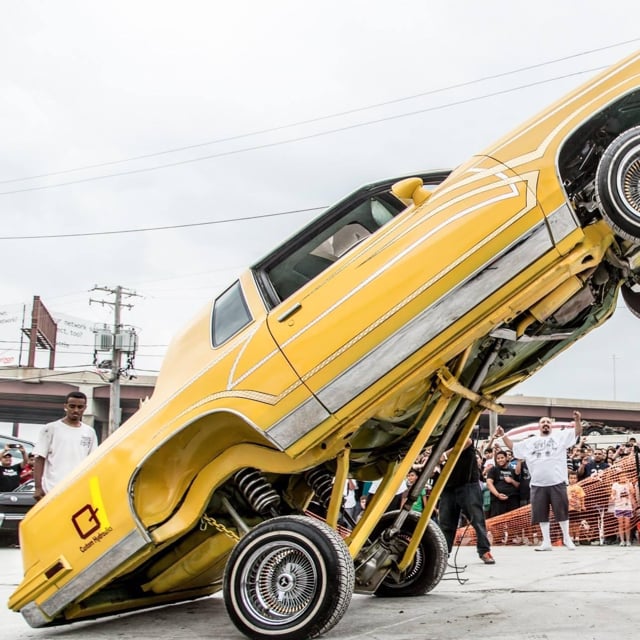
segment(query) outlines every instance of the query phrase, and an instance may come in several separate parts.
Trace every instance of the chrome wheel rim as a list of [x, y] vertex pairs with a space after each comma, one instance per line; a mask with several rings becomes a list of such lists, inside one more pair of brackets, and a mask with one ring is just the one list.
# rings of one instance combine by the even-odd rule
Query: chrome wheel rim
[[613, 159], [610, 169], [610, 182], [612, 189], [612, 194], [616, 209], [623, 218], [631, 225], [636, 225], [640, 216], [640, 159], [638, 147], [633, 140], [621, 148]]
[[[425, 562], [424, 551], [421, 544], [416, 548], [416, 553], [410, 566], [401, 574], [399, 574], [403, 585], [410, 584], [421, 572]], [[386, 586], [391, 588], [399, 586], [398, 582], [390, 575], [384, 582]], [[407, 548], [411, 540], [410, 536], [403, 533], [399, 533], [398, 537]]]
[[245, 607], [265, 626], [278, 626], [288, 624], [302, 616], [315, 604], [318, 582], [318, 573], [313, 558], [305, 548], [291, 541], [285, 545], [274, 542], [263, 546], [249, 557], [242, 572], [240, 596]]
[[640, 211], [640, 158], [636, 157], [625, 168], [622, 183], [622, 192], [630, 207], [636, 211]]

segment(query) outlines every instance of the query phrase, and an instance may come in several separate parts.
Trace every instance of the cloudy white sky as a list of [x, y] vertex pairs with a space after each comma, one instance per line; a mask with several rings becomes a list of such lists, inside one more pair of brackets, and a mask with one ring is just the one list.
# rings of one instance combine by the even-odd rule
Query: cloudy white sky
[[[0, 207], [3, 222], [0, 233], [0, 308], [17, 308], [38, 294], [52, 311], [96, 322], [111, 322], [111, 309], [89, 304], [92, 286], [122, 286], [139, 293], [122, 320], [138, 328], [141, 341], [137, 363], [140, 373], [157, 371], [170, 336], [196, 311], [230, 283], [236, 274], [333, 202], [363, 184], [395, 175], [455, 166], [604, 67], [640, 48], [637, 1], [617, 1], [615, 11], [601, 1], [516, 3], [512, 1], [462, 2], [327, 0], [315, 4], [297, 1], [118, 1], [1, 2], [0, 7]], [[526, 394], [598, 399], [636, 400], [640, 365], [640, 325], [621, 304], [613, 319], [515, 391]], [[15, 353], [16, 345], [4, 338], [0, 354]], [[80, 365], [93, 360], [88, 347]]]

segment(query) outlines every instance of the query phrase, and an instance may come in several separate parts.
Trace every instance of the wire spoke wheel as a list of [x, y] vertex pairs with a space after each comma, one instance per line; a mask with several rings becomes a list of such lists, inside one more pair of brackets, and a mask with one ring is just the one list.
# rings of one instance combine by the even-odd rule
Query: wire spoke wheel
[[619, 235], [634, 242], [640, 243], [640, 127], [634, 127], [624, 132], [612, 141], [603, 154], [596, 173], [596, 189], [597, 197], [603, 217]]
[[223, 588], [225, 604], [230, 617], [239, 630], [251, 638], [263, 639], [302, 640], [320, 635], [338, 623], [348, 608], [354, 589], [354, 567], [349, 551], [339, 534], [323, 522], [301, 516], [282, 516], [260, 523], [240, 540], [230, 555], [225, 572]]
[[256, 618], [261, 619], [266, 626], [284, 620], [292, 621], [304, 613], [313, 602], [318, 584], [317, 572], [312, 559], [304, 549], [292, 542], [285, 550], [277, 543], [272, 543], [266, 548], [255, 552], [249, 560], [241, 577], [242, 584], [241, 591], [245, 606], [253, 612]]
[[622, 186], [621, 190], [626, 200], [633, 209], [640, 211], [640, 158], [634, 157], [626, 168], [622, 177]]
[[[402, 573], [391, 571], [377, 589], [375, 595], [379, 597], [400, 597], [424, 595], [433, 589], [440, 581], [445, 572], [448, 555], [446, 539], [439, 527], [434, 521], [430, 521], [423, 537], [418, 546], [412, 562], [406, 570]], [[410, 541], [419, 517], [418, 514], [410, 513], [401, 530], [397, 535], [397, 539], [401, 546], [407, 547]], [[390, 524], [395, 516], [386, 513], [378, 527], [385, 528]]]

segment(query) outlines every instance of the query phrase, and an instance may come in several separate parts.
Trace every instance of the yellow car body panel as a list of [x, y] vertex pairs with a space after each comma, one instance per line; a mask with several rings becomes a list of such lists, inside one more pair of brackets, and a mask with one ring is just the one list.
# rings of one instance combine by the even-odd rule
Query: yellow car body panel
[[[414, 201], [406, 205], [407, 182], [399, 181], [395, 197], [391, 182], [364, 188], [340, 203], [249, 270], [174, 339], [166, 355], [153, 396], [68, 479], [31, 510], [20, 527], [25, 576], [8, 603], [36, 627], [199, 596], [219, 589], [226, 558], [248, 529], [278, 513], [302, 514], [319, 490], [307, 473], [319, 469], [340, 479], [347, 471], [359, 479], [385, 477], [375, 506], [346, 541], [355, 559], [366, 545], [410, 460], [407, 452], [428, 442], [436, 449], [456, 445], [456, 453], [478, 414], [499, 396], [612, 315], [620, 286], [633, 306], [640, 240], [633, 235], [633, 224], [603, 204], [601, 175], [618, 133], [633, 132], [640, 119], [640, 57], [635, 55], [578, 89], [449, 174], [426, 173], [427, 189], [414, 191]], [[270, 508], [260, 509], [238, 476], [259, 469]], [[339, 512], [337, 492], [330, 492], [329, 521]], [[442, 486], [436, 485], [426, 511], [431, 512]]]

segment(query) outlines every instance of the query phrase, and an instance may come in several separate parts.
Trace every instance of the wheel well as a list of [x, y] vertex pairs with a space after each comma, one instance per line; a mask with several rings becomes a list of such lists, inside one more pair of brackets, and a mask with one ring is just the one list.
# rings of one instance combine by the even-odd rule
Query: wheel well
[[227, 411], [221, 411], [205, 415], [173, 432], [170, 438], [157, 444], [144, 459], [131, 480], [131, 500], [135, 513], [146, 528], [155, 526], [167, 520], [180, 504], [189, 488], [202, 469], [228, 448], [239, 443], [253, 443], [265, 446], [271, 446], [263, 435], [245, 421], [242, 417]]

